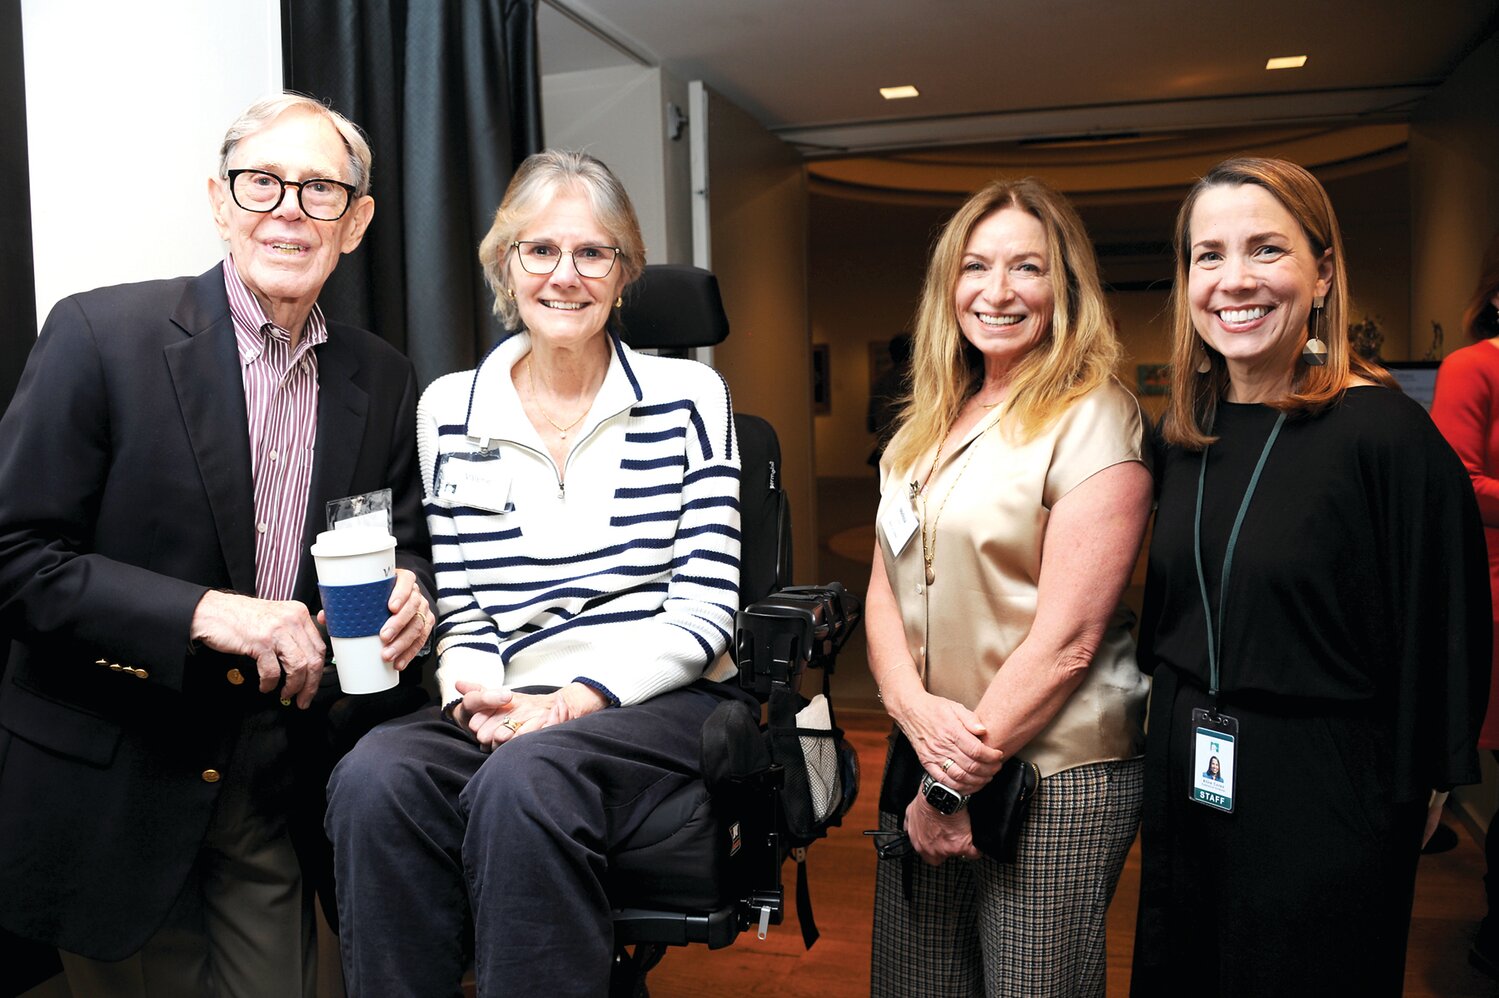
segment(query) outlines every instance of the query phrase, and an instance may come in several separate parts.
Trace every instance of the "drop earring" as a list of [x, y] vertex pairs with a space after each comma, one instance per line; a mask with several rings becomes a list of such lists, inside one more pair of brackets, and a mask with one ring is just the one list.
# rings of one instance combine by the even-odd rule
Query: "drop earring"
[[512, 301], [516, 301], [516, 296], [513, 288], [506, 287], [505, 292], [506, 296]]
[[1327, 346], [1318, 336], [1314, 327], [1323, 312], [1326, 296], [1318, 295], [1314, 299], [1309, 320], [1310, 335], [1302, 350], [1302, 359], [1310, 367], [1321, 367], [1326, 364]]
[[1204, 346], [1199, 345], [1201, 357], [1195, 368], [1197, 374], [1204, 375], [1211, 373], [1212, 369], [1212, 364], [1211, 357]]

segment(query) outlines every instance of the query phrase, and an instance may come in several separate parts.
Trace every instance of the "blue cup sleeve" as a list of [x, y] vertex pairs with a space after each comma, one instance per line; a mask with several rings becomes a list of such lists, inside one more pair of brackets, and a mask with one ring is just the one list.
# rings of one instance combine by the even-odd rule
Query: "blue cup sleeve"
[[319, 585], [329, 636], [337, 638], [354, 638], [376, 635], [390, 616], [388, 603], [396, 581], [393, 576], [364, 584], [344, 586]]

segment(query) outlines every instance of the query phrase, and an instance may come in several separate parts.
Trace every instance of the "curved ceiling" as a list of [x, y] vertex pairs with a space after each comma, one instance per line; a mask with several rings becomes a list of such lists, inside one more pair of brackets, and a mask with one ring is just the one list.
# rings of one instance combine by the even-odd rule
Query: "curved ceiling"
[[[1035, 173], [1081, 201], [1129, 201], [1177, 190], [1227, 155], [1244, 152], [1293, 158], [1327, 177], [1360, 173], [1402, 161], [1411, 111], [1499, 26], [1499, 0], [1316, 0], [1258, 0], [1253, 4], [1191, 0], [1057, 0], [1021, 6], [1001, 0], [658, 0], [542, 0], [539, 24], [542, 69], [549, 74], [618, 65], [658, 66], [680, 80], [701, 80], [803, 153], [814, 191], [836, 197], [945, 203], [1000, 173]], [[919, 98], [883, 101], [879, 86], [915, 84]], [[1268, 71], [1268, 57], [1307, 55], [1303, 69]]]
[[806, 164], [815, 192], [832, 196], [886, 200], [959, 200], [996, 176], [1034, 175], [1079, 200], [1158, 198], [1163, 191], [1187, 186], [1221, 160], [1234, 155], [1274, 156], [1299, 162], [1323, 175], [1356, 173], [1381, 167], [1403, 155], [1409, 127], [1401, 123], [1334, 128], [1222, 129], [1191, 132], [1124, 135], [1093, 139], [1000, 143], [884, 155], [817, 159]]

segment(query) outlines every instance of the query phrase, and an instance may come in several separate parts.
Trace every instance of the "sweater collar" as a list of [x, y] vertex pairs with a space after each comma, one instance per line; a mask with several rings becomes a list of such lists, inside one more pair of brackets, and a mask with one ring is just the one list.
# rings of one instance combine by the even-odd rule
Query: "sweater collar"
[[[530, 335], [523, 331], [504, 339], [482, 360], [475, 373], [471, 388], [466, 425], [467, 435], [480, 441], [508, 441], [544, 450], [539, 435], [525, 414], [521, 399], [512, 379], [512, 371], [531, 351]], [[601, 423], [629, 409], [643, 400], [643, 392], [635, 372], [635, 352], [612, 332], [609, 336], [611, 347], [609, 367], [592, 405], [574, 437], [577, 441], [585, 438]]]

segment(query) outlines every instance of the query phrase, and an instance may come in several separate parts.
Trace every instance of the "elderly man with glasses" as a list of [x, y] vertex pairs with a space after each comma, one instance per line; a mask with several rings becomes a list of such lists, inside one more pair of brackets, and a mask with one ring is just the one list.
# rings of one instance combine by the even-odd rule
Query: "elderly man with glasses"
[[323, 528], [328, 501], [388, 489], [399, 569], [381, 636], [383, 658], [403, 670], [426, 644], [432, 620], [430, 547], [422, 514], [414, 430], [417, 387], [410, 362], [366, 331], [326, 321], [316, 300], [342, 255], [357, 248], [373, 215], [369, 147], [354, 125], [315, 101], [288, 93], [253, 104], [226, 133], [218, 176], [207, 181], [212, 217], [228, 248], [226, 260], [201, 276], [107, 288], [72, 296], [55, 306], [29, 358], [19, 389], [0, 426], [0, 627], [14, 643], [0, 690], [0, 925], [18, 935], [56, 945], [76, 995], [291, 995], [312, 993], [311, 861], [327, 848], [321, 834], [322, 789], [331, 763], [326, 718], [338, 691], [317, 620], [319, 601], [308, 545]]

